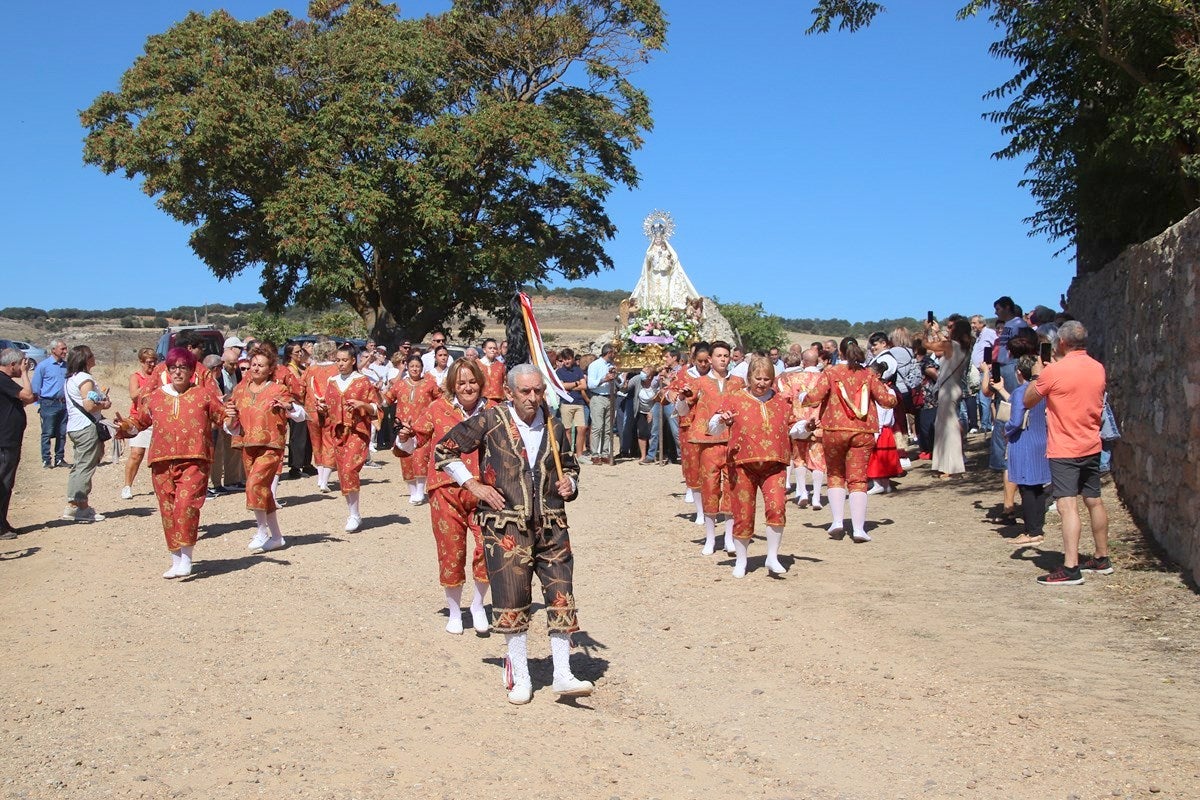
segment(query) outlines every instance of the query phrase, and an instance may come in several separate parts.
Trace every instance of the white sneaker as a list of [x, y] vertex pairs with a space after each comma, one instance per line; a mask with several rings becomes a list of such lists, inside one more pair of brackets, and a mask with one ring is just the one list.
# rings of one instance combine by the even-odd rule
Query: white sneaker
[[516, 684], [507, 693], [508, 702], [517, 705], [521, 705], [530, 703], [532, 696], [532, 687], [530, 682], [525, 684]]
[[880, 484], [875, 484], [865, 493], [868, 495], [875, 495], [882, 494], [886, 492], [886, 490], [884, 486]]
[[319, 492], [324, 493], [328, 493], [331, 491], [330, 487], [326, 484], [318, 484], [318, 488]]
[[269, 532], [264, 531], [260, 531], [251, 539], [247, 546], [248, 550], [253, 551], [261, 550], [266, 543], [270, 538]]
[[594, 691], [594, 686], [592, 682], [578, 679], [572, 676], [562, 680], [555, 680], [552, 686], [553, 690], [561, 696], [572, 697], [578, 697], [589, 696]]
[[478, 633], [487, 633], [490, 629], [490, 622], [485, 608], [477, 611], [473, 608], [471, 610], [473, 629]]
[[361, 522], [361, 518], [357, 516], [349, 516], [344, 529], [348, 532], [354, 532], [359, 529]]
[[86, 523], [99, 522], [104, 520], [105, 516], [96, 512], [93, 507], [80, 508], [68, 505], [62, 515], [61, 519], [82, 523]]
[[461, 611], [457, 614], [451, 613], [448, 621], [446, 625], [446, 632], [456, 635], [461, 635], [464, 631], [462, 620]]
[[864, 531], [854, 531], [851, 535], [852, 540], [857, 543], [864, 543], [872, 541], [872, 537]]
[[268, 538], [263, 544], [261, 548], [262, 552], [267, 552], [283, 548], [286, 544], [286, 540], [281, 536]]
[[173, 566], [172, 568], [163, 573], [163, 578], [170, 579], [185, 577], [189, 576], [192, 572], [191, 564], [185, 565], [187, 566], [181, 565]]
[[121, 494], [121, 498], [125, 500], [129, 500], [133, 498], [133, 494], [131, 486], [126, 486], [122, 487]]

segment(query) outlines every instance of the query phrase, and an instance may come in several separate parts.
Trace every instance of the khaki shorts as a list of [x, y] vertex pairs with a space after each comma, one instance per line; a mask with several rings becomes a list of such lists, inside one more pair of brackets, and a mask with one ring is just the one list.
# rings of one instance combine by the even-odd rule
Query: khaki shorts
[[568, 429], [583, 428], [587, 427], [584, 411], [584, 406], [581, 404], [561, 403], [560, 406], [561, 419], [564, 429]]

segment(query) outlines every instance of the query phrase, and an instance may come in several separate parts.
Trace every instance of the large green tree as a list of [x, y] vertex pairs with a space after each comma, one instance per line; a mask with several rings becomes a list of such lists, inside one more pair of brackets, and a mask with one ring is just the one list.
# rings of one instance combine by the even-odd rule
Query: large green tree
[[458, 0], [446, 14], [418, 19], [402, 19], [396, 6], [373, 0], [313, 0], [305, 20], [280, 11], [246, 22], [222, 12], [191, 15], [146, 43], [145, 52], [121, 78], [119, 91], [102, 93], [80, 116], [87, 131], [83, 159], [106, 172], [137, 178], [163, 211], [193, 228], [189, 244], [218, 277], [228, 278], [250, 268], [261, 269], [263, 295], [274, 310], [291, 301], [318, 308], [340, 299], [357, 311], [377, 339], [417, 338], [455, 318], [465, 336], [483, 328], [479, 313], [500, 313], [515, 289], [557, 274], [574, 281], [612, 266], [601, 245], [616, 232], [602, 205], [614, 185], [636, 186], [639, 177], [631, 158], [651, 124], [647, 97], [628, 81], [631, 70], [664, 45], [665, 21], [656, 0]]
[[[1033, 232], [1074, 244], [1079, 272], [1098, 270], [1125, 247], [1154, 236], [1200, 205], [1200, 4], [1194, 0], [971, 0], [958, 15], [987, 14], [1002, 34], [990, 52], [1016, 63], [1016, 75], [986, 95], [994, 100], [1008, 99], [1008, 106], [987, 115], [1011, 138], [997, 158], [1028, 158], [1025, 181], [1040, 209], [1028, 219]], [[834, 27], [853, 30], [869, 24], [884, 7], [868, 0], [819, 0], [809, 32], [825, 32]]]

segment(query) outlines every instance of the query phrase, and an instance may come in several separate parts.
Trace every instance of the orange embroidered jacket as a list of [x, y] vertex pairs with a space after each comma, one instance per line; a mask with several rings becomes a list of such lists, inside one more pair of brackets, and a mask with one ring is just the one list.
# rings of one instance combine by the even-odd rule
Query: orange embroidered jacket
[[[690, 375], [690, 368], [678, 370], [668, 387], [668, 393], [678, 401], [679, 396], [686, 387], [690, 387], [694, 390], [693, 381], [698, 380], [699, 376]], [[693, 419], [693, 407], [689, 406], [687, 413], [679, 413], [679, 409], [676, 405], [676, 413], [681, 431], [685, 431], [689, 429]], [[681, 437], [686, 441], [687, 437]], [[694, 398], [690, 399], [694, 402]]]
[[332, 376], [338, 374], [337, 365], [331, 362], [311, 363], [304, 373], [305, 394], [303, 402], [307, 414], [310, 420], [319, 421], [319, 416], [317, 406], [318, 402], [325, 399], [327, 381]]
[[292, 395], [294, 402], [303, 405], [305, 400], [306, 390], [303, 382], [299, 374], [287, 366], [277, 365], [274, 377], [275, 381], [284, 385]]
[[355, 371], [344, 391], [338, 385], [338, 377], [336, 373], [327, 379], [324, 398], [328, 408], [326, 418], [323, 424], [336, 429], [340, 426], [361, 437], [369, 438], [371, 434], [371, 423], [376, 413], [367, 407], [359, 407], [356, 411], [346, 404], [346, 400], [355, 400], [378, 405], [380, 401], [378, 392], [366, 376]]
[[211, 462], [213, 457], [212, 429], [224, 423], [224, 406], [214, 386], [191, 387], [179, 395], [163, 386], [153, 389], [143, 396], [131, 418], [141, 431], [153, 425], [154, 431], [148, 454], [148, 463], [176, 460], [197, 460]]
[[254, 383], [245, 379], [234, 388], [232, 399], [238, 414], [238, 423], [242, 432], [232, 437], [231, 446], [236, 448], [246, 446], [257, 446], [283, 450], [288, 428], [287, 411], [275, 407], [276, 401], [289, 410], [293, 401], [290, 393], [284, 384], [268, 380], [256, 393], [250, 390]]
[[693, 416], [692, 420], [693, 424], [689, 429], [688, 441], [694, 444], [716, 444], [729, 442], [729, 435], [726, 431], [711, 436], [707, 430], [708, 420], [719, 410], [725, 397], [745, 387], [745, 382], [738, 376], [727, 376], [722, 383], [711, 371], [706, 375], [692, 380], [691, 386], [694, 394], [689, 400]]
[[431, 390], [436, 391], [435, 382], [426, 375], [416, 381], [405, 375], [394, 380], [386, 391], [385, 401], [395, 405], [395, 419], [399, 421], [413, 421], [425, 407], [429, 405], [437, 395], [431, 394]]
[[[427, 488], [431, 490], [448, 485], [457, 485], [449, 475], [437, 468], [434, 457], [434, 448], [430, 444], [436, 444], [452, 429], [461, 422], [469, 418], [462, 408], [442, 396], [426, 406], [417, 416], [414, 425], [418, 446], [417, 453], [423, 453], [425, 462], [422, 466], [427, 478]], [[474, 477], [480, 478], [478, 450], [461, 454], [461, 459]]]
[[482, 392], [483, 397], [494, 402], [499, 403], [505, 401], [505, 382], [507, 371], [505, 365], [497, 361], [487, 364], [481, 359], [478, 364], [482, 369], [485, 377], [485, 381]]
[[820, 379], [821, 371], [814, 370], [793, 372], [782, 375], [777, 382], [778, 391], [792, 404], [794, 420], [805, 420], [809, 422], [814, 422], [819, 418], [820, 408], [804, 405], [801, 396], [810, 393]]
[[747, 389], [725, 395], [720, 410], [732, 412], [734, 416], [729, 432], [729, 457], [735, 464], [742, 464], [760, 462], [789, 463], [791, 458], [789, 430], [794, 418], [789, 401], [776, 391], [767, 401], [754, 397]]
[[898, 401], [872, 369], [863, 368], [852, 370], [846, 364], [838, 364], [825, 369], [803, 403], [808, 406], [820, 406], [820, 425], [823, 429], [875, 433], [878, 429], [878, 417], [872, 399], [884, 408], [893, 408]]

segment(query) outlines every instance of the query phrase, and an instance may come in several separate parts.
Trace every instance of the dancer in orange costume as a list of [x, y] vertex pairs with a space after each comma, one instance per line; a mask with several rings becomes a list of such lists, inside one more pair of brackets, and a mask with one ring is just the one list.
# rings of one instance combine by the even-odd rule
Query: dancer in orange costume
[[503, 362], [497, 360], [499, 355], [499, 347], [495, 339], [486, 339], [482, 345], [483, 356], [479, 363], [484, 375], [483, 398], [494, 405], [505, 401], [505, 380], [507, 371]]
[[897, 402], [895, 396], [873, 371], [862, 366], [866, 356], [855, 339], [848, 337], [841, 341], [839, 363], [823, 371], [820, 379], [804, 401], [806, 405], [819, 407], [829, 484], [828, 496], [832, 519], [829, 533], [837, 538], [843, 535], [845, 503], [849, 489], [853, 539], [857, 542], [869, 542], [871, 538], [865, 529], [867, 505], [867, 468], [878, 425], [877, 412], [872, 400], [886, 408], [893, 408]]
[[360, 473], [368, 458], [373, 421], [379, 412], [380, 400], [378, 392], [368, 377], [356, 370], [356, 355], [351, 347], [339, 347], [336, 352], [335, 361], [338, 372], [327, 380], [323, 399], [318, 402], [318, 409], [330, 434], [334, 458], [339, 476], [339, 485], [348, 507], [348, 517], [345, 527], [346, 532], [356, 532], [361, 525], [360, 500]]
[[685, 411], [690, 408], [693, 412], [692, 424], [689, 429], [689, 439], [699, 450], [701, 491], [707, 540], [701, 553], [709, 555], [715, 551], [715, 532], [716, 516], [726, 514], [724, 548], [729, 554], [735, 553], [730, 499], [726, 494], [730, 479], [730, 465], [728, 459], [728, 431], [709, 434], [708, 422], [720, 408], [725, 396], [744, 388], [746, 384], [741, 378], [727, 375], [731, 347], [723, 341], [715, 341], [710, 346], [711, 367], [708, 374], [693, 381], [681, 391], [677, 406], [682, 402]]
[[694, 382], [709, 373], [711, 366], [711, 358], [709, 345], [703, 341], [694, 345], [692, 349], [692, 363], [688, 368], [680, 370], [668, 388], [667, 397], [674, 407], [679, 423], [679, 446], [681, 466], [686, 489], [684, 503], [694, 503], [696, 511], [695, 524], [704, 524], [704, 513], [700, 483], [699, 448], [690, 441], [690, 429], [693, 418], [691, 407], [678, 402], [684, 391], [694, 392]]
[[747, 565], [748, 545], [753, 537], [757, 495], [761, 490], [768, 529], [766, 566], [771, 573], [784, 574], [786, 570], [777, 558], [785, 521], [786, 493], [785, 476], [791, 454], [788, 431], [793, 419], [790, 403], [771, 387], [775, 381], [775, 369], [769, 359], [755, 355], [750, 361], [747, 376], [749, 387], [726, 395], [719, 410], [708, 422], [708, 432], [715, 434], [725, 427], [729, 436], [729, 457], [732, 464], [732, 489], [733, 531], [736, 556], [733, 577], [744, 577]]
[[191, 350], [177, 347], [170, 350], [164, 362], [171, 382], [143, 394], [133, 410], [127, 424], [120, 427], [122, 437], [135, 435], [139, 430], [156, 430], [149, 447], [149, 462], [153, 487], [159, 503], [161, 519], [172, 565], [162, 576], [169, 579], [191, 575], [193, 549], [198, 537], [200, 512], [206, 498], [206, 488], [213, 455], [213, 430], [225, 421], [227, 413], [212, 383], [199, 388], [192, 383], [198, 364]]
[[[423, 373], [423, 363], [420, 355], [412, 355], [407, 360], [404, 373], [393, 381], [387, 391], [389, 400], [396, 405], [395, 416], [397, 430], [401, 427], [401, 423], [410, 428], [422, 411], [435, 399], [430, 393], [434, 381]], [[426, 485], [427, 481], [428, 447], [427, 443], [419, 446], [410, 458], [400, 458], [402, 474], [409, 487], [409, 503], [417, 506], [427, 501]]]
[[317, 471], [317, 487], [320, 492], [330, 492], [329, 479], [336, 464], [331, 429], [325, 425], [319, 407], [324, 401], [329, 379], [338, 373], [338, 368], [334, 360], [337, 348], [333, 341], [325, 339], [314, 344], [313, 360], [304, 373], [305, 391], [304, 405], [307, 417], [307, 423], [313, 454], [313, 463]]
[[[410, 424], [401, 425], [397, 435], [396, 454], [406, 459], [421, 457], [420, 467], [427, 477], [432, 523], [439, 563], [439, 580], [444, 590], [449, 616], [446, 630], [454, 635], [463, 633], [461, 602], [465, 579], [466, 543], [468, 530], [474, 542], [472, 569], [475, 584], [471, 610], [473, 628], [480, 633], [486, 633], [490, 625], [483, 603], [489, 587], [480, 526], [474, 513], [478, 503], [474, 495], [436, 467], [432, 447], [459, 423], [481, 413], [487, 406], [481, 395], [484, 375], [477, 362], [461, 359], [450, 365], [443, 395], [424, 408]], [[480, 479], [478, 452], [462, 453], [462, 463], [475, 479]]]
[[[176, 347], [188, 349], [196, 359], [197, 367], [194, 372], [192, 380], [195, 386], [216, 385], [211, 372], [200, 365], [205, 355], [203, 339], [191, 331], [184, 330], [176, 336]], [[155, 388], [168, 385], [172, 382], [164, 360], [153, 368], [149, 378], [143, 383], [139, 398]]]
[[[797, 486], [796, 502], [799, 507], [803, 508], [809, 505], [818, 510], [822, 507], [821, 492], [825, 480], [826, 466], [821, 438], [812, 434], [819, 417], [819, 409], [811, 406], [806, 406], [802, 403], [819, 379], [821, 373], [819, 350], [810, 347], [802, 353], [802, 371], [785, 373], [777, 379], [777, 389], [791, 403], [796, 420], [805, 420], [807, 439], [791, 438], [792, 460]], [[811, 471], [813, 480], [811, 500], [808, 487], [806, 471]]]
[[241, 449], [246, 478], [246, 506], [255, 513], [257, 532], [247, 546], [252, 551], [268, 551], [280, 548], [286, 544], [278, 522], [273, 486], [279, 472], [288, 429], [287, 420], [301, 421], [306, 418], [303, 407], [295, 404], [286, 386], [274, 380], [277, 364], [277, 353], [273, 348], [256, 346], [251, 354], [250, 366], [245, 379], [235, 387], [229, 402], [235, 417], [225, 428], [233, 436], [232, 447]]

